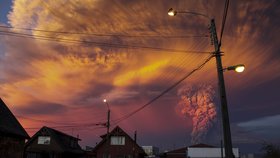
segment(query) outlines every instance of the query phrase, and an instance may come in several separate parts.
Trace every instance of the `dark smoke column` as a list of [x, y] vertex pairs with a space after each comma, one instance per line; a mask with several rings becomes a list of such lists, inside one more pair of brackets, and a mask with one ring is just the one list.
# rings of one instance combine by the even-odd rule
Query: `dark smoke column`
[[217, 110], [214, 101], [215, 92], [212, 86], [208, 84], [202, 84], [198, 85], [186, 85], [182, 87], [178, 90], [178, 95], [180, 96], [180, 100], [178, 104], [181, 109], [181, 112], [185, 115], [189, 115], [192, 119], [192, 123], [193, 127], [191, 135], [192, 138], [191, 143], [194, 144], [200, 143], [205, 140], [208, 132], [211, 127], [213, 127], [217, 119]]

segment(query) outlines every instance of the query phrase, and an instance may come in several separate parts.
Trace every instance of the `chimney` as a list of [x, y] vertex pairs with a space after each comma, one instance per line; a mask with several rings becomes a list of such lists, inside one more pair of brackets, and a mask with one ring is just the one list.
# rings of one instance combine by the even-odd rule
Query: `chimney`
[[134, 134], [134, 140], [136, 144], [137, 141], [137, 131], [135, 131]]

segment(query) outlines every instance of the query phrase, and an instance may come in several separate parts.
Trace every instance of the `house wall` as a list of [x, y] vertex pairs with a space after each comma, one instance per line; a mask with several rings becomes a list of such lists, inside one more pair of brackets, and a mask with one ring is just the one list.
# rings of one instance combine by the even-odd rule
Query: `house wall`
[[55, 140], [51, 136], [50, 144], [46, 145], [48, 144], [38, 144], [38, 138], [37, 136], [34, 140], [27, 145], [26, 144], [26, 149], [25, 149], [27, 153], [32, 153], [37, 152], [35, 153], [41, 152], [58, 153], [62, 152], [62, 150]]
[[142, 158], [144, 153], [141, 153], [141, 151], [135, 142], [130, 139], [131, 138], [125, 137], [125, 145], [112, 145], [111, 146], [110, 141], [107, 141], [100, 146], [97, 151], [97, 158], [104, 158], [103, 155], [108, 153], [108, 145], [109, 147], [110, 158]]
[[152, 146], [142, 146], [143, 149], [148, 156], [149, 157], [154, 157], [158, 155], [159, 155], [159, 148]]
[[21, 138], [16, 138], [5, 136], [0, 136], [0, 158], [22, 158], [23, 156], [24, 149], [25, 139]]
[[88, 158], [84, 155], [80, 154], [67, 153], [63, 153], [47, 152], [28, 152], [25, 156], [25, 158]]
[[[221, 148], [188, 148], [187, 156], [191, 158], [221, 158]], [[233, 154], [238, 158], [239, 156], [239, 152], [238, 148], [233, 148], [232, 151], [233, 149]], [[225, 154], [225, 150], [223, 148], [223, 154]]]
[[[57, 141], [61, 141], [61, 138], [57, 139], [59, 138], [56, 139], [51, 136], [50, 137], [50, 144], [38, 144], [38, 135], [35, 139], [27, 144], [25, 148], [25, 158], [79, 158], [83, 156], [80, 154], [68, 153], [62, 149], [61, 148]], [[78, 145], [76, 140], [73, 146], [74, 147], [76, 147]], [[70, 140], [65, 142], [70, 144], [68, 145], [72, 145], [69, 143], [71, 143], [70, 139], [68, 139]]]

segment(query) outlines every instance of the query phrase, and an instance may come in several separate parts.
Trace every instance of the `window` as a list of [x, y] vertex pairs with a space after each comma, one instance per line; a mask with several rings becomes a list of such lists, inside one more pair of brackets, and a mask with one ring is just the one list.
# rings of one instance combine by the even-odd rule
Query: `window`
[[38, 139], [38, 144], [50, 145], [48, 144], [50, 144], [50, 140], [51, 140], [50, 136], [39, 136]]
[[112, 136], [111, 139], [111, 145], [125, 145], [125, 137], [123, 136]]
[[[103, 158], [111, 158], [111, 155], [109, 154], [110, 155], [106, 154], [103, 154]], [[107, 155], [108, 155], [108, 156], [107, 157]]]

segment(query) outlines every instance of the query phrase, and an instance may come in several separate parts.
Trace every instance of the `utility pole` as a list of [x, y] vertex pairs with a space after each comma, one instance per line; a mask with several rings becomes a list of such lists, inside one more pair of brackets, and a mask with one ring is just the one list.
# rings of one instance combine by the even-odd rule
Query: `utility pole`
[[218, 40], [215, 23], [214, 19], [211, 19], [210, 27], [211, 39], [214, 44], [215, 50], [214, 54], [216, 59], [217, 70], [219, 86], [220, 99], [221, 103], [221, 111], [222, 115], [223, 131], [224, 140], [225, 152], [225, 158], [234, 158], [234, 155], [232, 149], [231, 133], [230, 128], [230, 124], [228, 110], [227, 103], [225, 86], [223, 72], [222, 62], [221, 58], [222, 54], [220, 51], [220, 46]]
[[108, 109], [107, 114], [107, 134], [106, 138], [108, 142], [107, 153], [107, 158], [109, 158], [109, 155], [110, 151], [109, 153], [110, 143], [109, 137], [110, 123], [110, 109]]
[[106, 157], [109, 158], [109, 155], [110, 151], [109, 153], [110, 148], [109, 150], [110, 146], [109, 132], [110, 128], [110, 108], [108, 103], [106, 99], [105, 99], [102, 101], [106, 104], [107, 108], [107, 124], [106, 122], [107, 132], [106, 138], [107, 144], [107, 153]]

